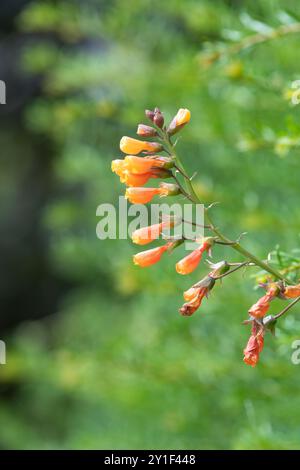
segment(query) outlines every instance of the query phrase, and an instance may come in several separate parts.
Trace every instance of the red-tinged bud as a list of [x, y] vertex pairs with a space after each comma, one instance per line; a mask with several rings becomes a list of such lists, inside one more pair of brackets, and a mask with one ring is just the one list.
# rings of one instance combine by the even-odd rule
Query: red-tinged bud
[[288, 299], [296, 298], [300, 296], [300, 284], [293, 286], [287, 286], [285, 287], [283, 292], [283, 296]]
[[150, 266], [159, 262], [163, 253], [167, 251], [170, 247], [170, 243], [166, 243], [165, 245], [148, 250], [139, 253], [133, 256], [133, 260], [135, 265], [137, 265], [141, 267], [146, 267]]
[[147, 118], [153, 122], [153, 117], [154, 119], [155, 112], [151, 110], [145, 110], [145, 114]]
[[177, 113], [171, 122], [167, 130], [168, 134], [172, 135], [179, 131], [182, 127], [190, 121], [191, 114], [189, 110], [181, 108], [182, 109], [179, 109]]
[[163, 146], [159, 143], [155, 142], [152, 142], [142, 141], [125, 136], [123, 136], [120, 142], [120, 148], [122, 152], [129, 154], [135, 155], [143, 151], [145, 151], [151, 153], [158, 152], [162, 150], [163, 150]]
[[154, 113], [153, 121], [154, 123], [157, 127], [162, 128], [164, 124], [164, 119], [163, 115], [159, 109], [160, 108], [155, 108]]
[[137, 133], [139, 136], [148, 137], [152, 137], [157, 136], [157, 132], [153, 127], [142, 124], [139, 124], [137, 129]]
[[153, 122], [157, 127], [162, 128], [164, 124], [164, 119], [163, 115], [160, 110], [160, 109], [156, 107], [154, 110], [154, 111], [149, 110], [145, 110], [145, 114], [147, 118]]
[[215, 284], [215, 280], [208, 276], [202, 280], [198, 283], [191, 287], [191, 288], [184, 292], [184, 298], [187, 302], [180, 308], [179, 312], [184, 316], [191, 316], [200, 306], [204, 297], [208, 297], [209, 292], [213, 288]]
[[203, 240], [201, 245], [192, 252], [182, 259], [176, 264], [176, 271], [180, 274], [184, 275], [189, 274], [195, 270], [201, 261], [202, 255], [205, 251], [209, 251], [215, 240], [211, 237], [207, 237], [203, 239]]
[[149, 243], [156, 239], [157, 239], [164, 229], [173, 227], [174, 226], [174, 222], [170, 220], [171, 221], [160, 222], [162, 223], [155, 224], [151, 226], [141, 228], [134, 231], [131, 236], [133, 242], [140, 245], [144, 245]]
[[261, 351], [262, 351], [264, 345], [264, 341], [263, 330], [259, 331], [261, 332], [255, 333], [253, 331], [243, 352], [244, 354], [244, 359], [245, 364], [250, 365], [253, 367], [255, 367], [259, 360], [259, 356]]
[[124, 160], [124, 166], [131, 172], [137, 174], [146, 173], [151, 171], [151, 170], [156, 168], [165, 169], [171, 168], [175, 164], [169, 158], [165, 157], [160, 157], [156, 158], [150, 157], [140, 157], [131, 155], [127, 155]]

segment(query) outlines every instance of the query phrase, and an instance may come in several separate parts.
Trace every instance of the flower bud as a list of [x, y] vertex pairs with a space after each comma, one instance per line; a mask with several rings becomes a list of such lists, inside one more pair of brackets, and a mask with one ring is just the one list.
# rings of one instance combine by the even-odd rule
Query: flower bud
[[155, 113], [154, 111], [146, 109], [145, 112], [146, 117], [153, 122], [153, 120]]
[[137, 133], [139, 136], [148, 137], [152, 137], [157, 136], [157, 132], [156, 131], [153, 127], [142, 124], [139, 124], [137, 129]]
[[182, 109], [179, 109], [176, 115], [171, 122], [167, 130], [168, 134], [172, 135], [179, 131], [182, 127], [190, 121], [191, 114], [189, 110], [181, 108]]
[[156, 126], [160, 128], [162, 128], [164, 124], [164, 119], [163, 115], [159, 109], [160, 108], [155, 108], [154, 113], [153, 121]]
[[145, 114], [147, 118], [153, 122], [157, 127], [162, 128], [164, 124], [164, 119], [163, 115], [160, 110], [160, 109], [156, 107], [154, 110], [154, 111], [149, 110], [145, 110]]

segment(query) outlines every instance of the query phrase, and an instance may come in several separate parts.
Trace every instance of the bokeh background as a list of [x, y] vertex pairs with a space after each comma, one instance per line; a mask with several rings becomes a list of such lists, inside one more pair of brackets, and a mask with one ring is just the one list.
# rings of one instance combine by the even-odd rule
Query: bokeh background
[[[110, 170], [110, 161], [120, 155], [118, 146], [121, 135], [134, 135], [136, 124], [144, 121], [144, 109], [159, 106], [169, 120], [181, 106], [191, 109], [192, 121], [184, 130], [177, 146], [190, 172], [198, 171], [194, 182], [204, 202], [222, 201], [213, 211], [219, 225], [233, 237], [246, 230], [245, 245], [263, 258], [279, 243], [283, 250], [299, 246], [299, 153], [296, 148], [287, 153], [285, 136], [299, 133], [299, 107], [291, 107], [286, 91], [292, 81], [299, 78], [299, 35], [292, 35], [228, 57], [209, 69], [203, 51], [224, 41], [229, 42], [260, 29], [300, 20], [300, 4], [295, 0], [214, 0], [152, 0], [88, 0], [51, 1], [1, 0], [0, 77], [7, 85], [7, 105], [0, 105], [1, 193], [0, 338], [7, 343], [7, 365], [0, 365], [0, 448], [5, 449], [180, 449], [277, 449], [300, 448], [299, 367], [291, 363], [292, 341], [300, 337], [300, 311], [296, 308], [280, 324], [275, 339], [269, 334], [259, 366], [253, 369], [242, 364], [242, 351], [250, 330], [241, 324], [249, 307], [258, 296], [250, 275], [233, 274], [216, 287], [197, 315], [183, 319], [178, 313], [183, 291], [207, 272], [205, 265], [188, 278], [177, 275], [173, 266], [184, 251], [179, 251], [146, 271], [133, 266], [130, 258], [137, 250], [129, 240], [101, 241], [96, 237], [96, 207], [103, 202], [116, 203], [124, 189]], [[214, 258], [240, 259], [226, 248], [216, 248]], [[258, 145], [261, 135], [270, 145]]]

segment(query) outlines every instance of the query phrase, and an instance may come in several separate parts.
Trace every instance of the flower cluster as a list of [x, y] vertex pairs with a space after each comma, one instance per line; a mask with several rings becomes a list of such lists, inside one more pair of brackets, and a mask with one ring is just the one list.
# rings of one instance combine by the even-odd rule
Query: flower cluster
[[[185, 275], [195, 272], [205, 252], [211, 257], [212, 248], [216, 244], [227, 245], [244, 256], [246, 261], [238, 263], [230, 263], [223, 260], [214, 264], [210, 263], [211, 271], [203, 278], [183, 293], [185, 302], [179, 310], [181, 316], [190, 316], [199, 309], [204, 298], [208, 296], [217, 281], [243, 267], [256, 266], [262, 268], [269, 276], [268, 282], [261, 286], [267, 291], [249, 310], [249, 318], [243, 323], [251, 323], [251, 335], [244, 351], [244, 363], [253, 366], [257, 365], [264, 343], [264, 338], [266, 331], [273, 331], [276, 320], [300, 299], [300, 285], [294, 285], [270, 264], [260, 259], [242, 247], [239, 240], [230, 240], [214, 225], [209, 213], [210, 206], [205, 208], [206, 220], [209, 224], [205, 226], [211, 232], [211, 236], [207, 236], [200, 239], [195, 238], [196, 248], [176, 263], [176, 272], [181, 275]], [[120, 150], [126, 154], [124, 158], [113, 160], [112, 165], [112, 171], [120, 177], [120, 181], [126, 185], [125, 197], [133, 204], [145, 204], [151, 202], [155, 196], [164, 197], [181, 195], [196, 204], [200, 202], [192, 183], [175, 151], [172, 136], [181, 130], [190, 120], [191, 115], [188, 109], [180, 109], [168, 125], [165, 125], [164, 117], [159, 108], [145, 111], [146, 117], [151, 121], [151, 125], [139, 124], [137, 128], [138, 136], [155, 140], [141, 140], [125, 136], [120, 140]], [[150, 244], [161, 236], [166, 240], [164, 244], [138, 253], [133, 256], [133, 263], [140, 267], [148, 267], [159, 262], [165, 252], [171, 252], [186, 241], [184, 237], [178, 238], [164, 235], [164, 231], [172, 229], [176, 224], [184, 222], [170, 217], [162, 222], [135, 230], [131, 236], [134, 243], [141, 246]], [[294, 299], [285, 309], [274, 317], [270, 316], [266, 317], [272, 301], [277, 298], [285, 300]], [[145, 186], [149, 180], [161, 180], [156, 186]], [[165, 178], [172, 182], [164, 182]]]

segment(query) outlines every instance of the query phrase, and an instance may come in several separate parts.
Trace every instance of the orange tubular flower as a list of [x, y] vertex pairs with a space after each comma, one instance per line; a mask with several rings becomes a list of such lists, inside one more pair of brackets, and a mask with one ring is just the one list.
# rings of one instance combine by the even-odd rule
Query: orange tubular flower
[[156, 142], [152, 142], [142, 141], [132, 138], [125, 136], [123, 136], [120, 142], [120, 148], [122, 152], [129, 154], [135, 155], [143, 151], [151, 152], [152, 153], [161, 151], [163, 148], [161, 144]]
[[296, 298], [300, 296], [300, 284], [293, 286], [289, 286], [285, 287], [283, 294], [284, 297], [289, 299]]
[[151, 201], [154, 196], [160, 194], [160, 188], [150, 188], [132, 187], [134, 188], [130, 188], [126, 189], [125, 198], [128, 199], [131, 203], [136, 204], [145, 204]]
[[142, 186], [147, 183], [149, 179], [156, 176], [151, 173], [138, 174], [134, 174], [126, 170], [120, 177], [120, 181], [130, 187], [138, 187]]
[[117, 160], [113, 160], [111, 164], [111, 168], [112, 172], [116, 173], [117, 175], [121, 177], [126, 169], [126, 165], [125, 160], [121, 159], [115, 159]]
[[270, 285], [267, 293], [262, 297], [249, 309], [248, 313], [253, 317], [257, 319], [260, 318], [264, 317], [265, 315], [268, 311], [270, 307], [270, 302], [280, 293], [280, 289], [277, 285], [276, 283]]
[[148, 250], [139, 253], [133, 256], [133, 260], [135, 265], [137, 265], [141, 267], [146, 267], [150, 266], [159, 262], [163, 253], [167, 251], [171, 245], [171, 243], [169, 242], [165, 244], [165, 245]]
[[172, 167], [173, 163], [169, 159], [164, 157], [154, 158], [139, 157], [131, 155], [127, 155], [124, 160], [124, 167], [133, 173], [137, 174], [146, 173], [154, 169], [166, 169]]
[[125, 198], [127, 198], [131, 203], [136, 204], [145, 204], [151, 201], [155, 195], [159, 195], [160, 197], [164, 197], [170, 195], [175, 195], [179, 193], [179, 189], [177, 185], [165, 183], [164, 182], [160, 184], [159, 188], [147, 188], [135, 187], [126, 189]]
[[151, 242], [156, 239], [157, 239], [164, 229], [165, 228], [169, 228], [173, 226], [174, 226], [174, 221], [169, 221], [163, 222], [149, 226], [138, 229], [133, 232], [131, 236], [134, 243], [141, 245], [145, 245]]
[[202, 254], [210, 249], [213, 243], [213, 240], [210, 236], [204, 239], [202, 244], [188, 255], [179, 261], [176, 265], [176, 271], [180, 274], [184, 275], [189, 274], [195, 270], [200, 262], [202, 257]]
[[260, 354], [263, 348], [264, 344], [264, 334], [263, 330], [258, 331], [257, 325], [253, 322], [252, 332], [245, 349], [243, 350], [244, 355], [244, 359], [245, 364], [255, 367], [258, 362]]

